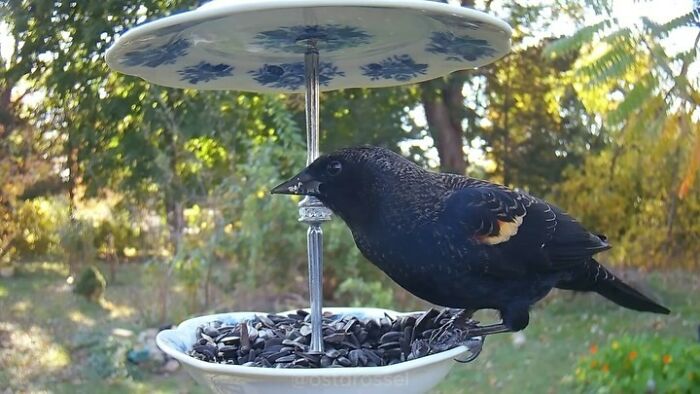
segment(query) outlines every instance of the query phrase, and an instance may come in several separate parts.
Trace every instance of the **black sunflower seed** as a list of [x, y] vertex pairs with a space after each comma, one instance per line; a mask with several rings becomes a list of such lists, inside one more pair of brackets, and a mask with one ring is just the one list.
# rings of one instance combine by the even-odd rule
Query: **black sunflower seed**
[[310, 314], [301, 310], [288, 316], [274, 315], [259, 315], [250, 320], [235, 324], [212, 322], [197, 327], [195, 334], [195, 343], [189, 353], [194, 358], [215, 363], [272, 368], [323, 368], [366, 367], [391, 365], [446, 350], [462, 344], [469, 338], [467, 331], [477, 323], [463, 317], [460, 311], [449, 309], [439, 311], [432, 309], [425, 312], [401, 316], [396, 318], [386, 315], [378, 319], [358, 319], [352, 316], [324, 313], [322, 327], [326, 352], [314, 352], [309, 348], [311, 330], [309, 322]]
[[404, 334], [401, 332], [395, 331], [391, 331], [381, 336], [380, 341], [381, 344], [398, 341], [402, 336]]

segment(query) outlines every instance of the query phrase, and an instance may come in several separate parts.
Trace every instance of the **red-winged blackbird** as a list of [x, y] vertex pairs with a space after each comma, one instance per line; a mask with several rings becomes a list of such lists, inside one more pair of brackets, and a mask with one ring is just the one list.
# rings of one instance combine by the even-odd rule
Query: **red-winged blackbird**
[[500, 311], [503, 323], [485, 328], [484, 333], [522, 330], [529, 324], [529, 308], [554, 288], [582, 291], [594, 291], [622, 306], [636, 310], [666, 314], [670, 311], [623, 282], [591, 257], [595, 254], [610, 248], [604, 236], [591, 233], [572, 217], [548, 202], [494, 183], [458, 175], [430, 172], [386, 149], [366, 146], [345, 149], [320, 157], [295, 177], [273, 189], [273, 193], [316, 196], [349, 226], [357, 246], [365, 257], [412, 294], [437, 305], [470, 310], [495, 309]]

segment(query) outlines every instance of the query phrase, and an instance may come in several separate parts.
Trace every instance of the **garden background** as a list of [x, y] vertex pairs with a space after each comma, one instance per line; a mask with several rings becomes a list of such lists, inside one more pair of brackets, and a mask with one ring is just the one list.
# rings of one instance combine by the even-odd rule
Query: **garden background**
[[[269, 195], [269, 189], [304, 166], [305, 154], [303, 96], [168, 89], [108, 70], [103, 54], [120, 34], [139, 23], [199, 6], [201, 1], [114, 0], [92, 1], [0, 0], [0, 341], [0, 392], [205, 392], [181, 371], [155, 354], [150, 337], [160, 328], [197, 314], [241, 310], [277, 311], [307, 306], [305, 229], [297, 220], [296, 199]], [[622, 310], [598, 296], [556, 292], [535, 307], [531, 325], [524, 333], [488, 338], [483, 355], [473, 364], [457, 366], [437, 392], [498, 392], [626, 391], [689, 392], [700, 388], [700, 311], [692, 302], [700, 297], [700, 113], [696, 107], [700, 99], [700, 3], [696, 1], [464, 0], [461, 4], [498, 15], [514, 27], [512, 53], [492, 65], [416, 85], [374, 90], [350, 89], [322, 95], [322, 151], [358, 144], [380, 145], [401, 153], [425, 167], [489, 179], [546, 198], [571, 213], [593, 231], [605, 233], [615, 247], [599, 259], [674, 311], [669, 317]], [[325, 299], [327, 305], [376, 306], [408, 311], [427, 306], [398, 287], [359, 254], [345, 225], [337, 219], [325, 226]], [[73, 292], [87, 281], [88, 298]], [[494, 314], [482, 313], [483, 320], [497, 319]]]

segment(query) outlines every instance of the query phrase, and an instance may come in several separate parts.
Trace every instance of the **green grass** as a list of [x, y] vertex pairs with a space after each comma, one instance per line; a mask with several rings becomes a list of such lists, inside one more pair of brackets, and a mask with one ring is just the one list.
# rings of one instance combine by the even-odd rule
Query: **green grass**
[[[94, 343], [113, 335], [113, 329], [133, 330], [135, 337], [141, 328], [148, 326], [152, 318], [146, 307], [148, 298], [153, 296], [152, 289], [142, 288], [140, 278], [143, 274], [144, 266], [132, 265], [120, 269], [117, 283], [109, 285], [102, 303], [94, 304], [72, 293], [65, 282], [66, 272], [60, 264], [47, 262], [22, 264], [17, 275], [10, 279], [0, 279], [0, 386], [23, 392], [48, 391], [58, 393], [188, 393], [207, 392], [204, 388], [198, 387], [183, 370], [172, 376], [163, 376], [147, 373], [138, 379], [113, 377], [106, 379], [96, 374], [90, 358], [90, 351], [101, 351]], [[121, 340], [127, 347], [132, 339]]]
[[673, 273], [653, 273], [648, 278], [663, 303], [673, 311], [669, 316], [633, 312], [619, 307], [594, 294], [577, 294], [561, 292], [550, 297], [532, 311], [529, 327], [524, 331], [526, 343], [516, 348], [510, 334], [497, 335], [487, 338], [483, 352], [477, 360], [469, 364], [455, 366], [446, 380], [436, 389], [434, 393], [491, 393], [496, 391], [500, 394], [515, 393], [557, 393], [575, 391], [572, 382], [576, 366], [580, 357], [589, 353], [590, 347], [594, 344], [601, 347], [610, 344], [615, 337], [625, 334], [645, 333], [663, 336], [682, 336], [696, 340], [700, 314], [700, 309], [693, 305], [700, 295], [700, 275], [696, 273], [677, 272]]
[[[61, 265], [53, 263], [22, 264], [17, 277], [0, 280], [0, 386], [23, 392], [90, 393], [205, 393], [205, 389], [199, 386], [182, 371], [170, 376], [142, 372], [138, 378], [128, 378], [118, 375], [106, 379], [96, 375], [92, 357], [101, 350], [94, 346], [95, 339], [111, 337], [115, 328], [135, 330], [154, 325], [150, 298], [154, 297], [154, 289], [143, 286], [145, 266], [133, 264], [120, 268], [117, 282], [109, 285], [102, 304], [93, 304], [72, 293], [64, 282], [65, 272]], [[509, 333], [488, 338], [482, 355], [473, 363], [455, 366], [446, 380], [436, 389], [435, 393], [540, 393], [573, 391], [571, 383], [578, 359], [587, 353], [592, 344], [604, 346], [623, 333], [655, 333], [659, 335], [695, 337], [700, 319], [700, 311], [691, 304], [700, 294], [700, 275], [686, 272], [652, 273], [648, 279], [662, 301], [674, 311], [670, 316], [637, 313], [620, 308], [595, 295], [562, 293], [549, 297], [534, 309], [530, 325], [525, 332], [526, 342], [516, 348]], [[484, 321], [495, 318], [492, 314], [483, 314]], [[179, 306], [177, 297], [172, 305]]]

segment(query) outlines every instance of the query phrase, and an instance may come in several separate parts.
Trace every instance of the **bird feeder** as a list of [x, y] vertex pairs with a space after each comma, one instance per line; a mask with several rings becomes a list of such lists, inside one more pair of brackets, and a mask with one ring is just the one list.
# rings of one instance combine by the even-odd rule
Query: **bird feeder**
[[[349, 88], [376, 88], [416, 83], [442, 77], [454, 71], [474, 68], [496, 61], [510, 51], [511, 29], [507, 23], [478, 11], [433, 1], [417, 0], [214, 0], [192, 11], [176, 14], [135, 27], [119, 37], [107, 53], [107, 64], [116, 71], [140, 77], [152, 83], [169, 87], [206, 90], [231, 90], [267, 93], [304, 93], [306, 109], [307, 165], [319, 156], [319, 92]], [[454, 357], [474, 350], [465, 345], [443, 353], [391, 366], [364, 368], [286, 370], [210, 364], [192, 359], [184, 353], [193, 344], [195, 325], [217, 318], [233, 321], [247, 318], [248, 314], [235, 313], [224, 316], [205, 316], [183, 322], [176, 330], [164, 331], [158, 337], [159, 347], [182, 362], [194, 376], [219, 393], [246, 387], [260, 393], [282, 388], [287, 392], [304, 392], [316, 377], [347, 378], [370, 377], [363, 381], [351, 379], [350, 393], [360, 388], [420, 392], [427, 390], [444, 377]], [[308, 225], [307, 235], [311, 332], [310, 347], [318, 352], [324, 350], [321, 329], [322, 313], [323, 222], [331, 220], [331, 211], [314, 197], [306, 197], [299, 204], [299, 220]], [[339, 313], [376, 317], [397, 312], [363, 308], [334, 310]], [[382, 380], [382, 376], [404, 376], [405, 382]], [[317, 385], [338, 381], [318, 380]], [[480, 340], [475, 340], [474, 346], [480, 346]]]

